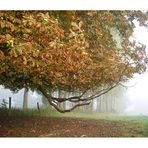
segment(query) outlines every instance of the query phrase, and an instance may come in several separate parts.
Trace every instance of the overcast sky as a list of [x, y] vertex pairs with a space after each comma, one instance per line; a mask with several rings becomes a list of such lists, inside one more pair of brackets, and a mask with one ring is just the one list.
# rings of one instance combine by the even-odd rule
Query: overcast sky
[[[143, 74], [139, 75], [135, 75], [135, 77], [134, 79], [130, 81], [129, 85], [134, 85], [133, 87], [129, 87], [128, 90], [129, 97], [130, 103], [130, 104], [127, 110], [130, 111], [134, 112], [138, 114], [147, 114], [148, 116], [148, 70]], [[136, 27], [134, 33], [134, 37], [138, 40], [143, 43], [147, 46], [147, 54], [148, 52], [148, 28], [142, 27]]]

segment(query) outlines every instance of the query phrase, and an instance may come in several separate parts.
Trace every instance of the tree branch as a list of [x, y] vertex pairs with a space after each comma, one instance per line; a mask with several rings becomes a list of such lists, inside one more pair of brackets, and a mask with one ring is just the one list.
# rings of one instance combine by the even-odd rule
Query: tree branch
[[58, 107], [58, 106], [53, 103], [51, 102], [53, 101], [50, 101], [50, 105], [51, 105], [58, 111], [62, 113], [70, 112], [76, 108], [80, 106], [89, 105], [90, 103], [91, 102], [84, 103], [80, 103], [73, 106], [72, 108], [63, 110]]
[[[48, 100], [51, 106], [52, 106], [58, 111], [62, 113], [69, 112], [80, 106], [89, 105], [91, 100], [92, 100], [105, 94], [114, 88], [118, 85], [119, 85], [122, 79], [123, 74], [126, 70], [126, 67], [129, 65], [126, 65], [124, 70], [122, 71], [120, 76], [119, 77], [118, 81], [114, 82], [114, 79], [112, 84], [113, 85], [109, 87], [98, 91], [94, 94], [93, 93], [90, 97], [82, 98], [86, 92], [90, 89], [85, 90], [81, 95], [67, 98], [60, 98], [54, 97], [50, 94], [52, 93], [48, 94], [41, 86], [39, 89], [42, 93]], [[58, 102], [61, 103], [66, 101], [73, 102], [77, 103], [75, 102], [79, 102], [72, 107], [73, 108], [63, 110], [58, 107]], [[79, 103], [82, 102], [84, 103]]]
[[55, 100], [61, 103], [62, 102], [68, 101], [71, 102], [77, 102], [81, 101], [81, 97], [89, 90], [85, 90], [81, 95], [67, 98], [62, 98], [52, 97], [51, 95], [51, 99], [54, 100]]
[[[72, 107], [73, 108], [63, 110], [58, 107], [56, 103], [55, 105], [55, 101], [54, 104], [51, 96], [52, 95], [47, 94], [45, 90], [40, 87], [39, 89], [42, 93], [48, 100], [49, 104], [52, 106], [58, 111], [62, 113], [69, 112], [80, 106], [89, 105], [90, 103], [91, 102], [79, 103], [77, 104]], [[65, 100], [69, 99], [70, 98], [65, 98]], [[73, 98], [77, 98], [75, 97], [70, 97]], [[83, 96], [83, 93], [82, 94]]]

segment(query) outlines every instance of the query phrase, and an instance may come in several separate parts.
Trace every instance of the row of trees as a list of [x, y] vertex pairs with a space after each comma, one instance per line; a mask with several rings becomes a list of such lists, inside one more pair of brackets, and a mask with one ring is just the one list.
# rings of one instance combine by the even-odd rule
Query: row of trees
[[[127, 91], [125, 87], [119, 86], [113, 89], [109, 92], [99, 97], [94, 100], [92, 100], [90, 105], [89, 106], [85, 106], [79, 107], [75, 110], [82, 112], [104, 112], [117, 113], [121, 113], [125, 110], [127, 103], [126, 97]], [[77, 94], [62, 92], [60, 91], [56, 93], [55, 96], [59, 96], [61, 98], [66, 98], [77, 95]], [[68, 102], [61, 102], [63, 103], [58, 103], [58, 106], [64, 110], [65, 110], [73, 106], [73, 104]], [[48, 99], [44, 98], [45, 101]], [[47, 102], [46, 103], [47, 105]]]
[[[82, 106], [77, 108], [76, 110], [80, 112], [101, 112], [116, 113], [120, 113], [124, 112], [125, 109], [127, 104], [126, 100], [127, 88], [120, 86], [119, 86], [115, 88], [108, 93], [105, 94], [100, 97], [95, 99], [96, 100], [92, 100], [91, 104], [88, 106]], [[58, 90], [60, 91], [55, 92], [54, 96], [62, 98], [66, 98], [77, 95], [77, 94], [62, 91]], [[24, 91], [23, 104], [23, 108], [26, 109], [28, 108], [29, 102], [28, 102], [30, 97], [29, 96], [29, 90], [25, 89]], [[39, 92], [36, 93], [40, 96], [37, 97], [41, 97], [40, 107], [44, 108], [49, 107], [49, 103], [46, 97], [44, 96]], [[58, 107], [62, 108], [61, 109], [65, 110], [73, 106], [74, 105], [68, 102], [61, 102], [63, 103], [58, 103]]]
[[[15, 92], [23, 88], [39, 91], [47, 98], [50, 105], [60, 112], [68, 112], [80, 106], [89, 105], [93, 99], [97, 98], [105, 94], [117, 86], [133, 77], [134, 73], [143, 73], [146, 69], [147, 58], [144, 45], [131, 38], [135, 26], [133, 21], [137, 20], [141, 26], [147, 26], [148, 14], [141, 11], [6, 11], [1, 11], [0, 14], [0, 84], [10, 89]], [[53, 96], [58, 90], [76, 94], [73, 96]], [[73, 104], [71, 108], [62, 110], [58, 104], [66, 101]], [[112, 29], [117, 30], [120, 37], [120, 45], [119, 47], [112, 33]]]

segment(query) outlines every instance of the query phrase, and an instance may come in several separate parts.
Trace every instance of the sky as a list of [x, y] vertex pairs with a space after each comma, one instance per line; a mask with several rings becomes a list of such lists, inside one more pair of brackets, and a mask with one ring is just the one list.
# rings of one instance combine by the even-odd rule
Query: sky
[[[141, 114], [145, 115], [146, 113], [148, 116], [148, 91], [147, 93], [148, 87], [148, 69], [145, 73], [140, 75], [136, 74], [134, 77], [134, 79], [130, 80], [129, 85], [133, 87], [129, 87], [127, 91], [128, 91], [129, 103], [128, 108], [127, 106], [126, 112], [130, 112], [136, 114]], [[148, 28], [143, 27], [139, 27], [137, 25], [134, 31], [134, 37], [142, 43], [144, 43], [146, 46], [146, 50], [148, 55]]]

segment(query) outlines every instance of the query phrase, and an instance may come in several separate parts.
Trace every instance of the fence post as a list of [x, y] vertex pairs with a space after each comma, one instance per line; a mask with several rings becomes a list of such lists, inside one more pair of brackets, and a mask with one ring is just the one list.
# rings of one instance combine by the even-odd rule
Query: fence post
[[40, 113], [40, 111], [39, 102], [37, 102], [37, 108]]
[[11, 110], [11, 97], [9, 97], [9, 110]]
[[9, 97], [9, 117], [11, 114], [11, 97]]

